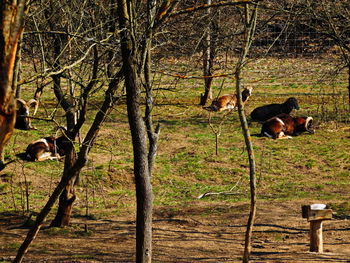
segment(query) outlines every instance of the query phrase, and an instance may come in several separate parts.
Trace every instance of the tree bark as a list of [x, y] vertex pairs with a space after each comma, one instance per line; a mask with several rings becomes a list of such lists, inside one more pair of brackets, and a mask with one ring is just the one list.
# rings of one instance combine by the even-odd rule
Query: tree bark
[[[66, 103], [62, 106], [66, 105], [68, 112], [66, 110], [67, 126], [70, 127], [71, 132], [68, 132], [68, 136], [66, 140], [67, 153], [65, 157], [64, 174], [69, 172], [76, 164], [76, 154], [73, 143], [86, 119], [88, 94], [96, 83], [97, 72], [99, 64], [98, 61], [99, 61], [96, 46], [94, 49], [94, 60], [91, 80], [85, 88], [80, 98], [82, 102], [79, 119], [75, 120], [71, 104]], [[60, 227], [69, 225], [72, 213], [73, 204], [76, 198], [75, 191], [75, 187], [78, 182], [80, 174], [80, 169], [68, 182], [60, 196], [58, 208], [56, 215], [50, 226], [53, 227]], [[106, 117], [104, 114], [108, 114], [114, 102], [114, 98], [113, 97], [117, 89], [121, 74], [113, 76], [106, 94], [105, 101], [101, 109], [96, 116], [94, 125], [91, 128], [100, 126]], [[59, 85], [57, 88], [58, 97], [61, 97], [61, 91]], [[92, 132], [97, 134], [98, 130], [96, 132], [93, 128]], [[94, 139], [89, 143], [92, 145]], [[87, 134], [86, 138], [90, 138]]]
[[[64, 189], [59, 198], [58, 209], [55, 218], [51, 221], [50, 227], [61, 227], [69, 225], [70, 220], [72, 212], [73, 204], [76, 198], [75, 191], [75, 187], [76, 181], [79, 175], [80, 171], [78, 171], [75, 176], [70, 179]], [[69, 173], [76, 161], [76, 155], [73, 144], [68, 138], [66, 144], [69, 145], [68, 149], [68, 153], [66, 154], [65, 158], [64, 173], [63, 171], [64, 176], [70, 176], [65, 174]]]
[[348, 64], [348, 101], [349, 111], [350, 109], [350, 64]]
[[250, 186], [250, 211], [248, 219], [246, 232], [245, 237], [245, 243], [243, 259], [243, 263], [249, 262], [251, 251], [251, 240], [255, 218], [256, 212], [256, 165], [253, 147], [250, 134], [248, 125], [244, 111], [241, 95], [241, 89], [240, 70], [236, 74], [236, 85], [237, 89], [238, 105], [238, 110], [242, 129], [245, 142], [247, 149], [249, 164]]
[[160, 126], [159, 122], [155, 129], [154, 126], [152, 117], [152, 113], [154, 102], [153, 91], [151, 81], [151, 62], [152, 64], [151, 55], [151, 46], [153, 34], [153, 29], [155, 19], [156, 11], [156, 0], [149, 0], [147, 9], [148, 21], [148, 26], [149, 30], [146, 36], [144, 43], [145, 56], [144, 71], [144, 84], [146, 92], [145, 122], [146, 125], [149, 144], [148, 155], [148, 160], [149, 174], [152, 178], [152, 173], [156, 156], [157, 155], [159, 134], [160, 134]]
[[[76, 135], [73, 131], [75, 130], [76, 121], [75, 114], [75, 109], [71, 102], [67, 98], [62, 92], [61, 81], [61, 74], [52, 76], [53, 82], [53, 87], [55, 95], [58, 101], [65, 112], [66, 116], [67, 131], [65, 135], [66, 137], [67, 152], [65, 157], [64, 170], [64, 174], [71, 170], [76, 160], [76, 155], [73, 144], [71, 144], [75, 141]], [[64, 190], [61, 194], [59, 200], [58, 209], [55, 217], [51, 223], [49, 227], [58, 227], [67, 226], [69, 223], [72, 211], [73, 203], [76, 199], [75, 190], [75, 185], [78, 180], [79, 173], [77, 173], [76, 176], [69, 180]], [[59, 57], [61, 56], [63, 39], [62, 39], [61, 35], [54, 35], [54, 45], [53, 54], [55, 59], [54, 68], [57, 70], [62, 68]]]
[[131, 14], [133, 11], [131, 1], [127, 0], [118, 0], [118, 9], [121, 43], [121, 49], [124, 71], [125, 82], [127, 97], [127, 105], [128, 117], [132, 140], [134, 156], [134, 172], [136, 188], [137, 209], [136, 222], [136, 262], [141, 263], [150, 263], [152, 258], [152, 209], [153, 195], [149, 172], [146, 136], [146, 127], [141, 115], [140, 102], [140, 96], [141, 92], [140, 85], [140, 80], [137, 74], [137, 51], [133, 43], [135, 43], [132, 35], [133, 29], [133, 23]]
[[12, 88], [13, 77], [13, 73], [16, 55], [17, 54], [18, 42], [23, 31], [23, 26], [25, 6], [25, 0], [20, 0], [16, 1], [12, 0], [13, 1], [6, 1], [1, 3], [0, 10], [1, 33], [0, 38], [0, 169], [4, 168], [4, 157], [3, 150], [5, 145], [10, 138], [13, 132], [16, 115], [16, 109], [14, 101], [14, 92]]
[[[207, 103], [208, 99], [212, 99], [212, 86], [211, 86], [213, 78], [212, 77], [212, 72], [214, 56], [214, 52], [212, 42], [212, 38], [213, 28], [211, 18], [212, 20], [211, 13], [211, 8], [209, 8], [205, 11], [207, 11], [207, 19], [209, 19], [209, 23], [205, 37], [203, 43], [203, 64], [204, 86], [204, 94], [201, 95], [200, 105], [203, 106]], [[206, 5], [211, 5], [211, 0], [206, 0]]]
[[21, 85], [18, 85], [18, 81], [20, 77], [21, 69], [21, 62], [22, 50], [21, 50], [23, 35], [23, 30], [20, 36], [17, 53], [16, 56], [13, 77], [12, 88], [15, 92], [15, 98], [20, 98], [21, 96]]
[[243, 256], [243, 263], [248, 263], [250, 259], [251, 249], [251, 240], [256, 213], [256, 165], [253, 147], [248, 125], [246, 118], [242, 101], [241, 88], [241, 71], [246, 63], [246, 58], [250, 49], [253, 39], [255, 31], [257, 16], [257, 12], [258, 8], [257, 3], [254, 7], [252, 12], [250, 11], [249, 4], [245, 4], [245, 45], [242, 53], [238, 63], [237, 64], [235, 73], [236, 83], [236, 92], [238, 100], [238, 110], [243, 134], [245, 142], [247, 149], [249, 164], [250, 184], [250, 209], [245, 236], [245, 242]]

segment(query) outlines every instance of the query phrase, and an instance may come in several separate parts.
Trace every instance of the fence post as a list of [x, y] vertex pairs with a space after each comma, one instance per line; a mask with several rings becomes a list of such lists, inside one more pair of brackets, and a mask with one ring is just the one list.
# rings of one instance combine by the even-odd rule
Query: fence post
[[326, 208], [328, 207], [324, 204], [313, 204], [311, 205], [303, 205], [302, 208], [302, 216], [303, 218], [307, 218], [307, 221], [310, 222], [310, 252], [314, 252], [323, 253], [323, 221], [332, 219], [333, 210]]

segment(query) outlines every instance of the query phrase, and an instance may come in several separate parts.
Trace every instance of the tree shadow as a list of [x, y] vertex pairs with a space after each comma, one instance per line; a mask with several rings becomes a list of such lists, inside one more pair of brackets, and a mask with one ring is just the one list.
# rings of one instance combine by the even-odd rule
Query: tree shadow
[[[244, 239], [245, 226], [241, 219], [226, 218], [228, 221], [218, 221], [217, 217], [206, 218], [200, 219], [193, 214], [175, 215], [171, 218], [156, 217], [153, 223], [153, 262], [174, 263], [203, 262], [208, 263], [237, 262], [241, 261]], [[136, 234], [135, 225], [135, 220], [114, 218], [100, 219], [74, 217], [70, 228], [55, 232], [49, 231], [41, 231], [26, 258], [26, 262], [38, 262], [45, 257], [45, 262], [135, 262], [135, 238]], [[279, 224], [255, 224], [254, 229], [255, 240], [251, 256], [253, 262], [349, 262], [347, 255], [331, 254], [318, 254], [306, 252], [307, 246], [306, 237], [309, 229]], [[0, 213], [0, 235], [10, 242], [15, 243], [21, 242], [28, 231], [19, 227], [26, 218], [18, 213]], [[273, 239], [266, 243], [259, 243], [262, 237], [274, 237], [273, 233], [279, 233], [289, 235], [287, 241]], [[324, 231], [349, 231], [350, 228], [325, 229]], [[14, 250], [4, 250], [4, 256], [14, 256]], [[342, 244], [334, 239], [334, 244], [338, 245]], [[331, 241], [327, 241], [327, 246], [332, 245]], [[282, 251], [284, 246], [289, 251]], [[197, 212], [203, 212], [202, 208]], [[10, 228], [16, 225], [18, 228]], [[348, 245], [345, 241], [344, 246]]]

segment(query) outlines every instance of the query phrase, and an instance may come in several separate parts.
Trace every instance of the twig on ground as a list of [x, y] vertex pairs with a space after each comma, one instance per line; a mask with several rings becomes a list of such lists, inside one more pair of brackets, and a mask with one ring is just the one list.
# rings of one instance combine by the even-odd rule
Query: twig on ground
[[209, 196], [214, 195], [231, 195], [240, 194], [236, 192], [226, 191], [222, 191], [224, 192], [209, 192], [202, 194], [196, 198], [199, 199]]
[[198, 196], [197, 199], [201, 199], [208, 196], [215, 195], [235, 195], [240, 193], [236, 192], [233, 192], [233, 189], [235, 189], [241, 180], [242, 176], [236, 183], [229, 191], [215, 192], [207, 192]]

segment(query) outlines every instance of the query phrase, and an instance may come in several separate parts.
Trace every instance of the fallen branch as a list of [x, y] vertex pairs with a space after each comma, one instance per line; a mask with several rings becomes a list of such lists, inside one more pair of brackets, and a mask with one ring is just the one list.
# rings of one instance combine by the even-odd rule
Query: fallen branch
[[208, 196], [215, 195], [236, 195], [240, 193], [236, 192], [232, 192], [237, 186], [240, 183], [242, 176], [236, 183], [229, 191], [217, 192], [207, 192], [198, 196], [197, 199], [201, 199]]
[[199, 199], [209, 196], [214, 195], [236, 195], [237, 193], [237, 195], [240, 193], [228, 191], [223, 191], [225, 192], [209, 192], [202, 194], [196, 198]]

